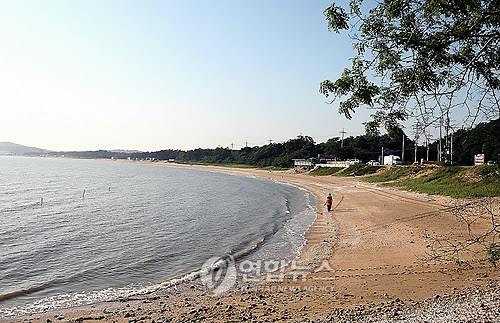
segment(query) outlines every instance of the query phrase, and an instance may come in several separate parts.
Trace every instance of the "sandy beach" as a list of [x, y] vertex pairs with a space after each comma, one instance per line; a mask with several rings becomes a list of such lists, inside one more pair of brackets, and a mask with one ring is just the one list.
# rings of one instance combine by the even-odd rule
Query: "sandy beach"
[[[306, 244], [296, 262], [288, 266], [281, 279], [275, 280], [263, 276], [256, 283], [239, 283], [228, 292], [213, 296], [196, 282], [134, 299], [107, 303], [40, 314], [4, 321], [83, 322], [102, 321], [125, 322], [170, 322], [205, 321], [209, 322], [270, 321], [390, 320], [420, 311], [416, 321], [423, 321], [426, 314], [435, 313], [462, 300], [474, 309], [461, 314], [458, 306], [454, 315], [482, 315], [483, 320], [498, 312], [499, 304], [497, 294], [500, 278], [500, 272], [484, 260], [484, 251], [474, 250], [465, 256], [471, 266], [460, 266], [453, 262], [427, 262], [434, 237], [445, 237], [455, 242], [467, 235], [467, 226], [457, 220], [453, 213], [454, 199], [399, 191], [365, 183], [356, 178], [328, 176], [317, 177], [289, 172], [202, 166], [174, 166], [156, 163], [157, 167], [194, 167], [212, 171], [264, 178], [296, 185], [314, 194], [318, 211], [316, 220], [306, 233]], [[334, 211], [328, 214], [322, 204], [328, 192], [334, 196]], [[473, 230], [482, 230], [488, 226], [488, 220], [481, 219], [474, 223]]]

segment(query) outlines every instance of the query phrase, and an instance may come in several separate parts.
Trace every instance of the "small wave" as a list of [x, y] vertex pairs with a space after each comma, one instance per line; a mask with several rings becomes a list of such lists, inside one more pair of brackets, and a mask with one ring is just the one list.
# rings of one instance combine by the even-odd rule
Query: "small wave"
[[287, 199], [285, 199], [285, 210], [286, 208], [285, 212], [286, 214], [290, 214], [291, 213], [290, 208], [290, 201]]
[[0, 307], [0, 317], [10, 317], [26, 315], [72, 307], [81, 306], [110, 301], [117, 300], [124, 298], [128, 298], [134, 295], [140, 295], [149, 293], [150, 291], [146, 288], [138, 286], [128, 286], [130, 287], [118, 288], [111, 288], [95, 291], [56, 295], [45, 298], [26, 305], [7, 307]]
[[233, 262], [239, 260], [250, 254], [256, 250], [265, 243], [267, 239], [264, 237], [250, 245], [246, 248], [234, 253], [229, 253], [221, 257], [219, 261], [215, 262], [212, 266], [205, 269], [199, 268], [191, 272], [180, 275], [175, 278], [167, 280], [158, 284], [147, 287], [148, 293], [154, 292], [160, 289], [168, 288], [179, 284], [183, 282], [190, 281], [194, 280], [198, 278], [203, 274], [211, 270], [216, 270], [225, 265], [227, 259], [232, 258]]
[[29, 288], [16, 290], [0, 294], [0, 302], [8, 300], [16, 297], [23, 296], [39, 291], [45, 289], [45, 287], [43, 286], [36, 286], [38, 287], [33, 287]]
[[237, 252], [233, 255], [232, 255], [235, 260], [237, 260], [243, 257], [248, 255], [257, 249], [263, 244], [264, 244], [267, 239], [275, 233], [271, 233], [258, 240], [259, 241], [254, 241], [253, 244], [248, 245], [247, 247]]
[[60, 283], [64, 281], [60, 279], [56, 279], [42, 283], [38, 285], [28, 287], [15, 290], [3, 293], [0, 294], [0, 302], [8, 300], [16, 297], [29, 295], [33, 293], [38, 292]]
[[32, 209], [36, 207], [40, 207], [40, 202], [38, 201], [39, 202], [34, 202], [20, 205], [8, 208], [0, 209], [0, 213], [15, 212], [24, 211], [22, 210]]

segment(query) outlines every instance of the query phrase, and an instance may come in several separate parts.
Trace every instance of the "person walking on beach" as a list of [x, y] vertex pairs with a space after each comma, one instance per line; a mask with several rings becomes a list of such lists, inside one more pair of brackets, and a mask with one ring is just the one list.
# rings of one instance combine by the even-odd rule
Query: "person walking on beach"
[[333, 197], [332, 197], [331, 193], [329, 193], [326, 200], [324, 204], [325, 205], [327, 206], [327, 211], [330, 212], [332, 208], [333, 201]]

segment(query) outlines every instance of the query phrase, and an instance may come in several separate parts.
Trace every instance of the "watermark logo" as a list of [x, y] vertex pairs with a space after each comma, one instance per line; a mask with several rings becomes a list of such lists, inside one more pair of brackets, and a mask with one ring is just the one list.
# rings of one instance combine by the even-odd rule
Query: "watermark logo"
[[[212, 257], [205, 262], [202, 267], [200, 277], [201, 281], [205, 286], [211, 296], [216, 296], [230, 290], [238, 281], [244, 284], [253, 283], [254, 287], [241, 285], [240, 288], [251, 290], [254, 288], [262, 288], [262, 290], [277, 288], [272, 286], [262, 286], [262, 283], [275, 283], [282, 282], [286, 280], [293, 282], [311, 280], [311, 282], [316, 281], [326, 281], [335, 279], [334, 270], [327, 260], [323, 260], [319, 266], [301, 266], [295, 261], [287, 262], [284, 260], [256, 260], [258, 261], [245, 260], [235, 263], [233, 256], [227, 256], [222, 258], [216, 257]], [[309, 288], [327, 290], [332, 286], [308, 286], [300, 284], [302, 286], [286, 286], [278, 288], [293, 289], [299, 288], [305, 290]]]
[[200, 278], [203, 284], [208, 288], [209, 292], [212, 296], [217, 296], [227, 291], [235, 285], [237, 277], [237, 272], [233, 256], [227, 256], [222, 258], [218, 257], [213, 257], [207, 260], [202, 266]]

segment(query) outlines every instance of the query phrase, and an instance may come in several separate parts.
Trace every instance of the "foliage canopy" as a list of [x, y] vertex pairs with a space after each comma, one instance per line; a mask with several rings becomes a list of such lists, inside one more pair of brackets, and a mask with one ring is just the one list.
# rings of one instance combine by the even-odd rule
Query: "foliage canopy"
[[324, 11], [329, 30], [337, 33], [349, 32], [356, 53], [352, 59], [352, 64], [335, 80], [323, 80], [320, 85], [320, 92], [333, 100], [340, 99], [339, 112], [349, 118], [361, 106], [376, 108], [372, 121], [367, 125], [372, 128], [378, 126], [392, 126], [410, 117], [416, 118], [420, 125], [425, 127], [433, 123], [454, 108], [465, 110], [470, 125], [483, 116], [489, 119], [500, 114], [499, 96], [500, 82], [499, 77], [500, 55], [500, 2], [496, 0], [385, 0], [374, 2], [351, 0], [347, 9], [333, 4]]

